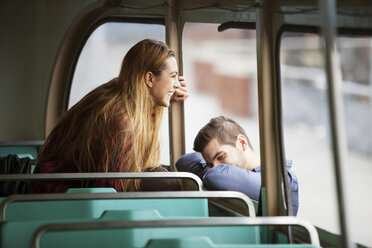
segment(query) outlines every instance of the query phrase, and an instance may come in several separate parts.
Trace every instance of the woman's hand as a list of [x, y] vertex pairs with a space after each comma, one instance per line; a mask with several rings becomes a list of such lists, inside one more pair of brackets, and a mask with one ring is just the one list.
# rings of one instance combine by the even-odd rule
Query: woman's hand
[[188, 92], [187, 94], [187, 89], [186, 78], [183, 76], [179, 76], [179, 79], [180, 87], [176, 89], [176, 90], [172, 97], [172, 101], [181, 102], [185, 101], [189, 96]]

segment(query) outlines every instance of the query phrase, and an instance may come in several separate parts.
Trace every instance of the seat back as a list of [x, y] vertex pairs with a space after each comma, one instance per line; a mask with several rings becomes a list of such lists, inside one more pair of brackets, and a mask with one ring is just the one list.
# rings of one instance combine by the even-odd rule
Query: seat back
[[19, 247], [29, 247], [32, 237], [33, 233], [39, 228], [44, 225], [54, 223], [63, 223], [86, 222], [99, 221], [128, 220], [158, 220], [164, 218], [168, 218], [161, 215], [157, 210], [153, 209], [147, 209], [145, 210], [108, 210], [103, 212], [99, 218], [85, 218], [81, 217], [77, 218], [55, 219], [28, 220], [8, 221], [1, 223], [0, 234], [0, 247], [14, 248]]
[[[252, 247], [253, 243], [256, 247], [261, 247], [258, 226], [267, 225], [300, 225], [307, 229], [309, 233], [312, 244], [304, 247], [319, 247], [319, 239], [315, 228], [307, 222], [300, 220], [295, 217], [269, 217], [249, 218], [245, 217], [231, 218], [212, 218], [173, 220], [135, 221], [118, 221], [101, 223], [97, 222], [77, 223], [52, 224], [44, 226], [38, 229], [33, 237], [33, 247], [83, 247], [145, 247], [155, 240], [162, 240], [157, 242], [163, 242], [177, 243], [186, 238], [186, 243], [184, 247], [194, 247], [195, 240], [187, 244], [189, 240], [198, 239], [210, 240], [209, 246], [214, 247], [213, 245], [230, 245], [227, 247]], [[267, 247], [278, 247], [276, 245], [266, 246]], [[287, 247], [291, 246], [287, 243]]]
[[[86, 218], [98, 218], [107, 210], [156, 209], [163, 216], [182, 216], [205, 217], [209, 215], [208, 210], [208, 197], [219, 197], [220, 195], [210, 192], [199, 192], [193, 191], [189, 192], [178, 191], [180, 192], [133, 192], [111, 193], [85, 193], [63, 194], [13, 195], [3, 200], [0, 206], [1, 221], [39, 220], [46, 219]], [[229, 197], [225, 192], [221, 197]], [[250, 199], [245, 196], [245, 200]]]
[[17, 155], [20, 158], [29, 158], [31, 161], [31, 173], [32, 173], [35, 167], [35, 163], [37, 158], [38, 150], [43, 144], [45, 142], [42, 140], [34, 140], [30, 141], [24, 141], [4, 142], [0, 142], [0, 157], [5, 157], [11, 154]]
[[[208, 205], [208, 199], [225, 198], [239, 199], [239, 197], [244, 197], [240, 200], [247, 202], [249, 199], [245, 195], [237, 192], [150, 192], [137, 192], [115, 193], [115, 189], [104, 189], [100, 188], [96, 189], [88, 188], [90, 189], [74, 189], [65, 194], [20, 195], [14, 195], [7, 198], [3, 201], [0, 208], [3, 218], [1, 225], [1, 247], [22, 247], [30, 242], [32, 234], [36, 229], [43, 225], [54, 223], [79, 222], [91, 222], [95, 221], [104, 222], [116, 220], [147, 220], [201, 218], [209, 218]], [[251, 232], [255, 232], [253, 240], [256, 240], [259, 235], [259, 229], [252, 228]], [[171, 230], [164, 230], [165, 234], [171, 232]], [[80, 193], [89, 191], [94, 193]], [[246, 203], [252, 208], [251, 203]], [[254, 209], [251, 214], [254, 216]]]

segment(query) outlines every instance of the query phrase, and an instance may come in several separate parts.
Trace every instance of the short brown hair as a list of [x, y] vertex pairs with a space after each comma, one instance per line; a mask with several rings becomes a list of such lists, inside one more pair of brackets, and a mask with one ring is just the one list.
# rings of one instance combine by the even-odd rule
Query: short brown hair
[[253, 148], [243, 128], [233, 120], [223, 116], [219, 116], [211, 119], [208, 124], [205, 125], [199, 132], [196, 137], [194, 141], [194, 150], [198, 152], [202, 152], [212, 139], [217, 138], [220, 143], [235, 146], [235, 143], [238, 136], [240, 134], [244, 135], [248, 142], [249, 147], [253, 150]]

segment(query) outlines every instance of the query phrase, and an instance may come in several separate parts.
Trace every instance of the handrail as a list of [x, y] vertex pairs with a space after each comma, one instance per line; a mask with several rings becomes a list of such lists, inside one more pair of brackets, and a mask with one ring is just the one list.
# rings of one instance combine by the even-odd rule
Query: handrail
[[10, 203], [17, 202], [46, 201], [78, 200], [91, 200], [114, 199], [163, 199], [167, 198], [178, 199], [186, 198], [191, 199], [197, 199], [204, 198], [213, 199], [217, 198], [238, 199], [243, 201], [248, 208], [249, 216], [255, 217], [255, 209], [251, 199], [243, 193], [234, 191], [165, 191], [163, 192], [129, 192], [107, 193], [82, 193], [66, 194], [62, 193], [44, 194], [26, 194], [12, 195], [4, 199], [0, 206], [0, 224], [5, 220], [5, 212], [7, 207]]
[[12, 146], [10, 147], [17, 146], [41, 146], [43, 145], [45, 141], [43, 140], [26, 140], [24, 141], [0, 141], [0, 147], [5, 147]]
[[95, 179], [121, 179], [134, 178], [138, 179], [145, 178], [172, 178], [189, 179], [193, 179], [198, 185], [202, 185], [202, 181], [199, 177], [192, 173], [186, 172], [95, 172], [93, 173], [51, 173], [29, 174], [0, 174], [0, 181], [16, 181], [39, 180], [63, 180], [67, 179], [70, 180], [77, 180], [86, 179], [90, 180]]
[[95, 229], [141, 228], [150, 227], [187, 227], [194, 226], [192, 227], [209, 226], [236, 226], [269, 225], [274, 226], [291, 225], [296, 225], [304, 227], [309, 233], [311, 245], [320, 246], [319, 237], [315, 227], [308, 221], [291, 216], [279, 216], [277, 217], [243, 217], [237, 218], [235, 217], [214, 218], [205, 219], [167, 220], [136, 221], [120, 221], [98, 222], [65, 223], [53, 224], [49, 224], [42, 226], [36, 230], [32, 237], [31, 244], [31, 248], [38, 248], [41, 235], [49, 231], [60, 231], [67, 230], [65, 231], [84, 229], [84, 230]]
[[104, 173], [51, 173], [29, 174], [0, 174], [0, 181], [18, 181], [39, 180], [37, 181], [46, 180], [79, 180], [84, 179], [88, 180], [99, 179], [144, 179], [152, 178], [156, 179], [165, 178], [192, 179], [197, 185], [199, 191], [203, 190], [203, 184], [200, 178], [193, 173], [185, 172], [106, 172]]

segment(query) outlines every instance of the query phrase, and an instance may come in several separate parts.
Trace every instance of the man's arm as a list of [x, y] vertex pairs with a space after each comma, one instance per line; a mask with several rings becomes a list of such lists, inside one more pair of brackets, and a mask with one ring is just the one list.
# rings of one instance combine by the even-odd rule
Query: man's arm
[[[259, 166], [252, 171], [247, 170], [230, 164], [221, 164], [208, 170], [205, 174], [203, 179], [203, 183], [205, 187], [209, 190], [224, 190], [237, 191], [241, 192], [245, 194], [249, 197], [254, 200], [259, 201], [260, 196], [261, 184], [261, 171]], [[298, 211], [299, 206], [298, 191], [298, 183], [297, 178], [289, 166], [287, 166], [289, 183], [291, 192], [292, 205], [293, 209], [293, 215], [296, 216]]]
[[230, 190], [242, 192], [249, 196], [250, 198], [258, 201], [260, 192], [261, 182], [261, 172], [255, 172], [243, 169], [234, 165], [228, 164], [222, 164], [213, 168], [207, 166], [205, 161], [200, 153], [194, 152], [183, 155], [176, 163], [177, 171], [189, 172], [193, 173], [200, 177], [203, 181], [204, 186], [209, 190]]
[[184, 155], [179, 158], [176, 163], [176, 167], [178, 171], [185, 172], [190, 172], [197, 175], [202, 181], [205, 174], [207, 170], [212, 169], [208, 167], [207, 168], [205, 160], [203, 158], [200, 153], [196, 152], [192, 152]]
[[247, 195], [254, 200], [259, 201], [260, 192], [261, 186], [261, 173], [247, 170], [236, 166], [231, 164], [221, 164], [208, 170], [205, 174], [203, 179], [203, 183], [205, 187], [209, 190], [223, 190], [238, 191], [243, 193]]
[[[251, 171], [241, 168], [231, 164], [221, 164], [212, 168], [205, 165], [207, 164], [199, 152], [193, 152], [182, 156], [177, 162], [176, 165], [178, 171], [184, 171], [193, 173], [199, 176], [203, 181], [204, 187], [210, 190], [229, 190], [242, 192], [252, 199], [258, 201], [260, 197], [261, 183], [261, 170], [260, 166], [255, 168]], [[298, 183], [297, 178], [291, 170], [292, 161], [287, 161], [288, 177], [291, 191], [292, 203], [294, 215], [297, 215], [299, 205], [298, 196]]]

